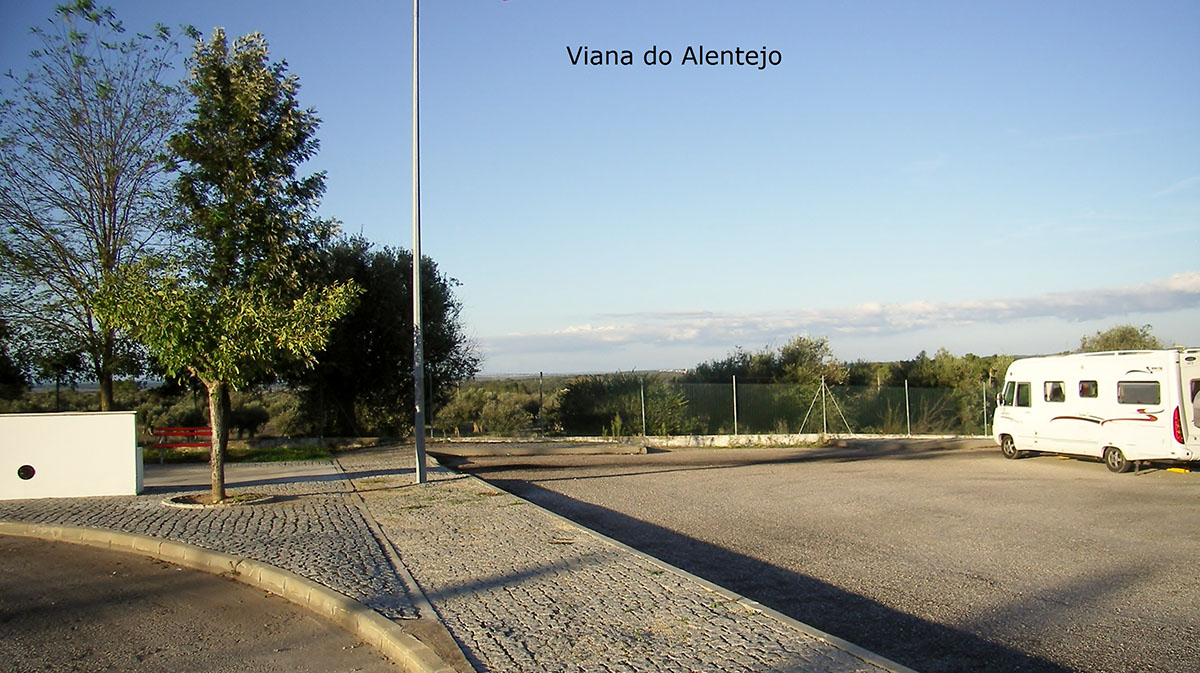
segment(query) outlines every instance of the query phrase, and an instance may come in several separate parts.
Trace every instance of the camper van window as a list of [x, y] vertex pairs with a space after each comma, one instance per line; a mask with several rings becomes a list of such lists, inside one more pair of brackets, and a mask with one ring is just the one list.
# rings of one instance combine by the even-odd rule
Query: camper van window
[[1009, 380], [1004, 386], [1002, 406], [1013, 406], [1015, 395], [1015, 383]]
[[1031, 407], [1031, 384], [1026, 382], [1022, 383], [1017, 383], [1016, 406], [1021, 407]]
[[1082, 398], [1098, 398], [1098, 383], [1095, 381], [1079, 381], [1079, 396]]
[[1118, 402], [1122, 404], [1160, 404], [1160, 387], [1158, 382], [1152, 381], [1119, 381], [1117, 385], [1118, 395]]
[[1064, 383], [1060, 381], [1048, 381], [1044, 383], [1044, 399], [1048, 402], [1065, 402], [1065, 392]]

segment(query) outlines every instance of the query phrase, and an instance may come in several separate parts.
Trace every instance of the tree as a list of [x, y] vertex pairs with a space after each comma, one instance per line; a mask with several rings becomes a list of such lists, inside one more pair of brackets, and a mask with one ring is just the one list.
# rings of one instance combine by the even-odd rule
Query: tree
[[774, 381], [778, 373], [776, 354], [766, 348], [752, 353], [739, 346], [731, 353], [721, 360], [714, 360], [700, 364], [694, 369], [689, 371], [683, 378], [685, 382], [708, 383], [727, 383], [736, 375], [743, 381], [768, 382]]
[[[411, 252], [399, 249], [374, 247], [360, 236], [336, 242], [314, 273], [314, 283], [353, 282], [364, 290], [353, 311], [339, 321], [317, 366], [287, 377], [302, 390], [305, 409], [315, 421], [319, 432], [332, 435], [362, 435], [366, 431], [377, 433], [397, 433], [408, 430], [412, 425], [413, 385], [412, 314], [403, 308], [411, 305]], [[422, 301], [423, 305], [426, 387], [435, 409], [450, 401], [459, 383], [477, 374], [480, 361], [460, 322], [461, 305], [452, 293], [457, 281], [442, 274], [428, 257], [422, 259]]]
[[33, 363], [38, 381], [53, 381], [55, 388], [55, 411], [61, 411], [61, 387], [65, 384], [74, 387], [85, 368], [83, 355], [79, 350], [66, 349], [40, 353], [34, 357]]
[[217, 29], [208, 43], [195, 34], [197, 41], [186, 86], [193, 98], [193, 117], [168, 143], [179, 165], [176, 194], [186, 215], [180, 230], [186, 237], [178, 253], [165, 254], [126, 268], [103, 292], [103, 309], [112, 320], [143, 342], [169, 375], [189, 374], [199, 379], [207, 390], [213, 439], [211, 454], [211, 500], [224, 501], [224, 460], [229, 431], [230, 391], [273, 376], [291, 362], [314, 363], [335, 322], [350, 309], [359, 288], [347, 282], [313, 286], [303, 282], [302, 266], [318, 258], [335, 228], [313, 216], [324, 187], [324, 174], [297, 177], [297, 167], [315, 154], [317, 118], [313, 110], [301, 110], [296, 98], [298, 83], [282, 63], [270, 63], [265, 38], [256, 33], [240, 38], [230, 47], [223, 30]]
[[5, 320], [0, 317], [0, 400], [7, 399], [14, 399], [22, 395], [28, 388], [28, 380], [22, 368], [10, 353], [10, 344], [9, 331]]
[[462, 429], [470, 424], [470, 431], [478, 433], [485, 431], [482, 419], [484, 407], [491, 401], [498, 399], [498, 395], [493, 391], [477, 387], [464, 387], [457, 390], [452, 399], [447, 403], [440, 406], [434, 418], [434, 426], [447, 434], [452, 433], [457, 437]]
[[1146, 324], [1139, 328], [1131, 324], [1116, 326], [1102, 332], [1098, 331], [1095, 335], [1081, 337], [1079, 352], [1094, 352], [1124, 350], [1151, 350], [1165, 348], [1164, 344], [1152, 334], [1152, 325]]
[[644, 407], [646, 432], [664, 435], [692, 430], [692, 425], [687, 417], [687, 402], [680, 390], [669, 382], [658, 376], [646, 376], [629, 372], [604, 375], [592, 375], [577, 377], [568, 382], [560, 396], [557, 419], [566, 434], [627, 436], [641, 433]]
[[56, 353], [79, 350], [84, 354], [89, 375], [99, 383], [101, 410], [113, 408], [113, 376], [137, 371], [140, 364], [136, 348], [96, 315], [95, 296], [102, 283], [123, 264], [134, 261], [159, 239], [171, 190], [164, 155], [167, 140], [177, 129], [184, 105], [180, 88], [164, 83], [179, 49], [165, 26], [156, 26], [153, 34], [124, 38], [124, 29], [111, 9], [97, 8], [91, 0], [78, 0], [58, 8], [50, 29], [34, 28], [43, 46], [32, 54], [33, 64], [23, 79], [9, 74], [16, 98], [0, 102], [0, 285], [17, 337], [26, 349], [50, 358]]
[[860, 359], [847, 365], [848, 375], [846, 383], [852, 386], [872, 386], [877, 387], [903, 385], [903, 374], [900, 364], [896, 362], [871, 362]]
[[495, 435], [506, 435], [511, 436], [528, 429], [532, 426], [533, 418], [531, 414], [511, 395], [498, 395], [493, 399], [488, 400], [480, 411], [479, 420], [479, 426], [482, 431]]
[[836, 359], [826, 337], [815, 338], [801, 335], [796, 337], [780, 349], [779, 357], [780, 377], [783, 381], [800, 384], [816, 384], [823, 381], [827, 384], [837, 385], [843, 383], [848, 377], [848, 368]]
[[767, 348], [752, 354], [739, 347], [724, 359], [702, 363], [684, 377], [684, 382], [728, 383], [735, 374], [743, 382], [817, 384], [824, 378], [827, 384], [840, 384], [848, 379], [849, 369], [835, 358], [826, 337], [817, 338], [800, 335], [794, 338], [776, 352]]

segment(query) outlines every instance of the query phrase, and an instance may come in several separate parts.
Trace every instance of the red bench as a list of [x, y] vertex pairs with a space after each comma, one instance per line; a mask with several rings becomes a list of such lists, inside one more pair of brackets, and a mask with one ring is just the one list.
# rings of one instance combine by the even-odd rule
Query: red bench
[[151, 427], [151, 433], [156, 440], [149, 446], [159, 449], [160, 464], [164, 463], [164, 450], [168, 448], [188, 448], [211, 447], [211, 427]]

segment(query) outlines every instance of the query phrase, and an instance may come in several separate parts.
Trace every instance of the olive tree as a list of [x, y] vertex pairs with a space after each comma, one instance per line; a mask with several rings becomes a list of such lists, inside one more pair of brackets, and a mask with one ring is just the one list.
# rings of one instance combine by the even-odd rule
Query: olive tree
[[1128, 324], [1111, 327], [1105, 331], [1082, 337], [1080, 343], [1079, 352], [1093, 352], [1123, 350], [1152, 350], [1164, 348], [1164, 344], [1152, 333], [1152, 326], [1147, 324], [1140, 327]]
[[842, 384], [848, 377], [849, 368], [835, 357], [826, 337], [814, 337], [799, 335], [778, 349], [765, 348], [756, 352], [749, 352], [739, 347], [723, 359], [699, 364], [685, 375], [684, 382], [728, 383], [733, 375], [744, 381], [806, 384], [817, 385], [822, 379], [831, 384]]

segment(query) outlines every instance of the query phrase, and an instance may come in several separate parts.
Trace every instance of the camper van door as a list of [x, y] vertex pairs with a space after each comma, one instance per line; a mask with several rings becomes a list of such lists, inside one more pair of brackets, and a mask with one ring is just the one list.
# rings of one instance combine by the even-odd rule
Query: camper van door
[[997, 432], [1001, 429], [1012, 435], [1018, 450], [1024, 451], [1033, 449], [1035, 435], [1032, 420], [1032, 390], [1030, 382], [1010, 380], [1006, 382], [1000, 407], [997, 413]]
[[1180, 363], [1180, 382], [1184, 398], [1181, 402], [1181, 418], [1183, 434], [1186, 438], [1186, 445], [1191, 450], [1194, 458], [1200, 450], [1200, 353], [1193, 350], [1184, 353]]

